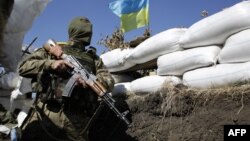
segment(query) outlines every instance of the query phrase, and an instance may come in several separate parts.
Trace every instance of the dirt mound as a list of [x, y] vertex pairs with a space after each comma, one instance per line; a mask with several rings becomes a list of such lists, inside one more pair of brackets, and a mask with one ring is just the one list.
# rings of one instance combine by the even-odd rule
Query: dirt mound
[[172, 141], [179, 140], [177, 141], [218, 140], [223, 140], [223, 125], [230, 124], [250, 124], [249, 115], [250, 117], [250, 84], [245, 84], [247, 85], [235, 86], [228, 88], [215, 89], [199, 90], [189, 89], [182, 86], [173, 87], [169, 86], [160, 92], [141, 97], [128, 100], [128, 104], [131, 110], [132, 118], [132, 127], [127, 129], [127, 134], [131, 136], [133, 139], [141, 141]]

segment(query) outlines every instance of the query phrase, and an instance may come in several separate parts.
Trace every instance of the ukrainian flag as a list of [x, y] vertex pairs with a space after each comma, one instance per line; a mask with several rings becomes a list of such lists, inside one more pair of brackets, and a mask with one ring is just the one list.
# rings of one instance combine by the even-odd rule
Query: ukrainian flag
[[121, 21], [121, 28], [123, 32], [127, 32], [134, 29], [142, 27], [149, 24], [149, 0], [120, 0], [112, 2], [109, 5], [109, 7], [116, 15], [120, 17]]

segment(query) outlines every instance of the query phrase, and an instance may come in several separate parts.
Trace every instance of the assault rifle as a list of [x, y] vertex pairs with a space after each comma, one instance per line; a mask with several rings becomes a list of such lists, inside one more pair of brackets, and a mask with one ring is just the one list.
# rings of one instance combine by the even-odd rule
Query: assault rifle
[[[77, 83], [77, 78], [80, 76], [88, 85], [108, 106], [116, 115], [128, 125], [130, 125], [130, 123], [126, 116], [128, 113], [128, 111], [126, 111], [122, 113], [115, 107], [115, 101], [107, 91], [107, 89], [99, 82], [97, 80], [96, 76], [91, 72], [90, 72], [81, 65], [77, 59], [73, 56], [65, 54], [64, 53], [61, 57], [61, 58], [74, 66], [73, 71], [71, 71], [72, 75], [70, 79], [67, 83], [64, 90], [63, 95], [63, 96], [68, 97], [70, 97], [72, 92], [72, 91]], [[45, 45], [45, 49], [49, 47], [53, 47], [57, 44], [56, 43], [53, 39], [49, 39], [46, 43]]]

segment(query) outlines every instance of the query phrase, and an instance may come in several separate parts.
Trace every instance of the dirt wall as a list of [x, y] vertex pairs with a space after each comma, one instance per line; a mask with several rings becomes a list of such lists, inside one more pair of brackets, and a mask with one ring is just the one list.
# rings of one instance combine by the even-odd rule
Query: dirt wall
[[154, 94], [147, 95], [143, 98], [136, 98], [128, 102], [132, 113], [132, 127], [127, 130], [127, 133], [132, 137], [140, 141], [197, 141], [223, 140], [224, 135], [223, 130], [223, 125], [232, 124], [250, 124], [250, 107], [249, 109], [250, 101], [249, 85], [243, 85], [243, 86], [226, 89], [202, 90], [203, 91], [192, 90], [185, 88], [178, 88], [178, 87], [167, 89], [164, 91]]

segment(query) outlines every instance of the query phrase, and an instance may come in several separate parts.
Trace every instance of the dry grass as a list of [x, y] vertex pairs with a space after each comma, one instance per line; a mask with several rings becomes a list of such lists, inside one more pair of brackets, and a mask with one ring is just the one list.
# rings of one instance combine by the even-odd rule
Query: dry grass
[[100, 45], [101, 45], [105, 46], [108, 50], [109, 51], [119, 48], [121, 49], [125, 49], [130, 47], [134, 47], [136, 46], [145, 40], [150, 37], [151, 33], [150, 35], [150, 31], [149, 29], [145, 29], [145, 30], [142, 36], [140, 37], [135, 38], [135, 39], [128, 42], [126, 42], [124, 38], [124, 34], [120, 29], [116, 28], [114, 32], [110, 36], [108, 35], [100, 40], [98, 43]]
[[129, 46], [129, 44], [124, 41], [124, 36], [123, 32], [119, 29], [117, 28], [112, 34], [111, 36], [107, 35], [105, 38], [101, 39], [102, 40], [97, 43], [104, 46], [109, 50], [107, 51], [110, 51], [118, 48], [125, 49], [123, 48], [128, 48]]
[[204, 89], [197, 89], [187, 88], [186, 86], [180, 85], [175, 86], [171, 85], [165, 85], [165, 86], [160, 92], [160, 93], [164, 99], [163, 102], [161, 106], [162, 112], [165, 116], [168, 114], [186, 114], [195, 109], [196, 105], [203, 106], [204, 106], [210, 101], [214, 100], [218, 97], [222, 97], [226, 100], [228, 101], [232, 101], [235, 99], [240, 99], [242, 105], [237, 114], [239, 114], [242, 109], [243, 109], [244, 105], [244, 95], [246, 95], [250, 93], [250, 83], [246, 83], [244, 84], [237, 84], [237, 85], [218, 88]]
[[127, 101], [128, 103], [139, 102], [137, 101], [143, 102], [148, 97], [155, 97], [153, 96], [159, 94], [160, 96], [163, 100], [161, 104], [161, 111], [164, 117], [165, 116], [171, 115], [180, 116], [188, 114], [194, 110], [198, 106], [206, 106], [209, 102], [222, 97], [224, 100], [229, 101], [240, 100], [241, 106], [237, 113], [238, 115], [244, 106], [244, 96], [249, 96], [246, 94], [250, 94], [250, 83], [245, 83], [243, 84], [237, 84], [237, 85], [218, 88], [204, 89], [197, 89], [189, 88], [181, 84], [175, 86], [170, 84], [165, 84], [163, 88], [159, 91], [155, 93], [143, 95], [139, 95], [131, 92], [129, 92], [126, 94], [128, 97]]
[[222, 97], [226, 100], [231, 101], [229, 100], [240, 99], [243, 104], [244, 95], [250, 94], [250, 83], [248, 82], [247, 82], [243, 84], [238, 84], [231, 86], [227, 86], [219, 88], [212, 88], [202, 89], [188, 88], [188, 87], [181, 84], [179, 84], [175, 86], [171, 84], [164, 84], [164, 87], [160, 90], [155, 93], [151, 93], [140, 95], [142, 94], [138, 94], [131, 92], [127, 92], [125, 95], [127, 96], [127, 100], [130, 102], [137, 101], [141, 101], [145, 100], [146, 97], [152, 97], [152, 95], [156, 95], [158, 94], [163, 98], [163, 102], [161, 108], [163, 113], [165, 113], [170, 110], [172, 111], [175, 109], [177, 109], [178, 105], [183, 104], [183, 101], [188, 103], [186, 104], [196, 104], [199, 102], [200, 105], [206, 105], [209, 101], [213, 100], [218, 97]]

